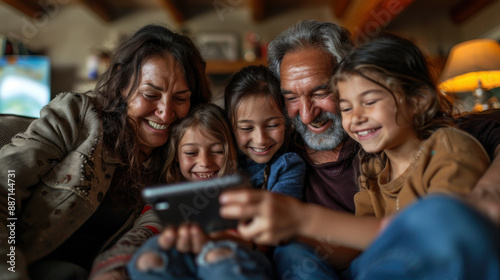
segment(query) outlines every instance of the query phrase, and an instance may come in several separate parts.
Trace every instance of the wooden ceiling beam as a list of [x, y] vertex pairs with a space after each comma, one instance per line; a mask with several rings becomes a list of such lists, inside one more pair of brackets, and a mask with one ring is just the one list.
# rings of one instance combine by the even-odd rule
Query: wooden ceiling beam
[[398, 15], [406, 9], [415, 0], [402, 0], [398, 1], [394, 0], [374, 0], [372, 1], [363, 1], [358, 2], [349, 13], [349, 15], [345, 22], [344, 26], [349, 29], [355, 38], [361, 38], [365, 40], [381, 31], [386, 26]]
[[80, 0], [81, 3], [91, 10], [103, 20], [106, 22], [110, 22], [115, 19], [114, 18], [112, 10], [106, 3], [106, 1], [90, 0]]
[[249, 4], [252, 15], [253, 20], [257, 22], [262, 21], [266, 18], [266, 5], [265, 0], [252, 0], [248, 2], [250, 3]]
[[36, 17], [37, 13], [41, 11], [41, 8], [31, 2], [26, 1], [12, 0], [0, 0], [0, 1], [5, 3], [18, 10], [24, 14], [32, 18]]
[[451, 8], [450, 13], [451, 18], [452, 22], [458, 25], [459, 24], [465, 21], [472, 16], [478, 12], [489, 4], [496, 0], [477, 0], [473, 1], [463, 0]]
[[186, 19], [186, 17], [177, 4], [172, 0], [158, 0], [158, 1], [170, 14], [178, 24], [182, 24]]
[[344, 16], [345, 20], [344, 21], [343, 26], [348, 29], [352, 32], [357, 28], [363, 24], [369, 16], [370, 12], [383, 2], [384, 0], [361, 1], [353, 1], [352, 6], [348, 13]]
[[344, 17], [346, 13], [346, 11], [352, 2], [351, 0], [336, 0], [332, 1], [332, 6], [335, 17], [340, 19]]

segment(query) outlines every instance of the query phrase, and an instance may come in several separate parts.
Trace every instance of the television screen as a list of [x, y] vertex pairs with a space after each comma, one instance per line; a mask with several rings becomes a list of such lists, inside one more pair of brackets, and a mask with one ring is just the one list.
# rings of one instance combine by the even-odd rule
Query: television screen
[[46, 105], [50, 100], [50, 62], [47, 56], [5, 56], [0, 58], [0, 113], [21, 115], [33, 117], [39, 117], [39, 113], [42, 107]]

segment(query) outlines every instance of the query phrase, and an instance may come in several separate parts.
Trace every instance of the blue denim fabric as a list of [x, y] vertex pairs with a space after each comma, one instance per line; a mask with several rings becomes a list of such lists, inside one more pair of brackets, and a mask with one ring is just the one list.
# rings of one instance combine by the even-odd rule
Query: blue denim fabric
[[340, 278], [331, 265], [327, 261], [322, 259], [312, 247], [300, 242], [290, 242], [290, 243], [276, 247], [273, 257], [277, 279], [288, 280], [302, 280], [309, 279], [314, 280], [318, 279], [339, 280]]
[[[246, 249], [233, 242], [229, 241], [209, 242], [197, 257], [191, 254], [187, 254], [181, 253], [174, 249], [165, 251], [159, 248], [157, 241], [158, 237], [156, 236], [147, 241], [134, 256], [127, 266], [128, 273], [131, 279], [138, 280], [199, 279], [238, 279], [242, 280], [251, 279], [273, 279], [271, 262], [260, 252]], [[139, 255], [147, 251], [156, 252], [163, 260], [163, 267], [143, 272], [136, 269], [135, 264]], [[218, 247], [228, 247], [232, 249], [235, 254], [229, 257], [224, 258], [211, 263], [205, 262], [205, 255], [209, 250]]]
[[[246, 280], [244, 279], [258, 280], [273, 279], [273, 272], [271, 262], [261, 252], [254, 250], [250, 250], [244, 247], [239, 246], [237, 243], [230, 241], [221, 241], [217, 242], [209, 242], [204, 248], [197, 258], [198, 270], [198, 279], [231, 279]], [[207, 263], [205, 260], [205, 254], [212, 249], [222, 247], [229, 247], [233, 252], [237, 252], [233, 256], [219, 260], [213, 263]]]
[[487, 219], [458, 200], [444, 195], [431, 195], [414, 204], [397, 216], [377, 240], [359, 257], [350, 266], [351, 279], [403, 279], [407, 280], [416, 279], [442, 280], [469, 279], [500, 279], [500, 250], [498, 229]]
[[[181, 280], [196, 279], [196, 270], [195, 258], [193, 254], [189, 254], [181, 253], [174, 249], [168, 250], [166, 251], [161, 249], [158, 245], [158, 236], [154, 236], [144, 243], [138, 251], [134, 255], [131, 261], [127, 265], [127, 270], [129, 275], [132, 280], [156, 280], [179, 279]], [[138, 271], [135, 265], [139, 256], [146, 252], [155, 252], [158, 256], [162, 258], [164, 266], [162, 267], [152, 269], [148, 271]]]

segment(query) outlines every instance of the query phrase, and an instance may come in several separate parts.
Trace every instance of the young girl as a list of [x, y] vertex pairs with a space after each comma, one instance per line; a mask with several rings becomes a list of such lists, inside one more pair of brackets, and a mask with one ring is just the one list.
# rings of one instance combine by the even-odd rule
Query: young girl
[[[236, 173], [237, 169], [236, 149], [234, 145], [234, 139], [230, 125], [224, 112], [221, 108], [213, 104], [206, 104], [195, 108], [183, 119], [175, 125], [171, 132], [171, 136], [167, 145], [167, 159], [164, 170], [165, 178], [167, 183], [175, 183], [183, 181], [199, 181]], [[213, 279], [221, 277], [231, 277], [239, 273], [232, 268], [239, 267], [243, 270], [253, 267], [261, 267], [265, 275], [270, 275], [270, 266], [262, 256], [230, 240], [233, 234], [226, 232], [218, 232], [205, 239], [198, 240], [199, 246], [205, 248], [204, 252], [200, 253], [196, 259], [192, 253], [184, 253], [173, 248], [163, 251], [159, 245], [158, 236], [149, 239], [134, 256], [128, 265], [128, 270], [131, 277], [139, 279], [176, 279], [181, 276], [185, 279]], [[210, 251], [214, 252], [218, 250], [216, 257], [224, 254], [225, 258], [222, 262], [214, 259], [213, 263], [208, 261]], [[183, 239], [193, 238], [182, 236], [180, 232], [186, 230], [192, 232], [191, 226], [181, 226], [175, 243]], [[260, 279], [260, 274], [254, 274], [255, 279]], [[209, 239], [220, 240], [216, 242], [208, 242]]]
[[464, 194], [469, 192], [488, 165], [488, 157], [480, 144], [474, 138], [463, 132], [448, 126], [452, 109], [451, 104], [439, 94], [427, 67], [424, 56], [418, 48], [406, 39], [387, 36], [360, 48], [348, 57], [338, 66], [333, 83], [337, 86], [335, 92], [342, 117], [343, 127], [350, 137], [360, 143], [363, 148], [360, 152], [361, 175], [359, 179], [360, 191], [355, 197], [356, 215], [372, 215], [381, 217], [398, 212], [416, 199], [431, 192]]
[[234, 131], [239, 153], [238, 162], [241, 172], [249, 176], [253, 187], [289, 195], [301, 199], [305, 173], [305, 163], [299, 155], [293, 152], [288, 152], [290, 135], [290, 124], [283, 113], [284, 105], [283, 97], [280, 92], [279, 82], [266, 66], [249, 66], [242, 69], [231, 77], [225, 89], [225, 109]]
[[[430, 193], [461, 194], [469, 192], [488, 166], [488, 157], [481, 145], [471, 136], [446, 125], [450, 107], [438, 92], [432, 79], [421, 51], [412, 43], [407, 40], [393, 36], [386, 36], [372, 41], [355, 50], [338, 65], [333, 81], [334, 90], [342, 116], [344, 128], [350, 136], [362, 145], [361, 160], [360, 192], [355, 196], [356, 213], [356, 217], [310, 204], [305, 204], [286, 197], [263, 193], [242, 191], [224, 193], [220, 199], [223, 206], [221, 213], [223, 217], [251, 221], [239, 226], [239, 232], [243, 237], [266, 243], [279, 241], [296, 235], [300, 235], [363, 250], [369, 246], [383, 229], [382, 218], [397, 213], [418, 199]], [[350, 266], [351, 278], [362, 279], [423, 279], [430, 275], [430, 279], [461, 278], [464, 266], [469, 260], [482, 280], [484, 275], [498, 275], [498, 264], [479, 270], [477, 259], [489, 264], [499, 260], [488, 246], [474, 240], [494, 240], [486, 233], [484, 220], [478, 215], [459, 216], [466, 211], [446, 212], [453, 221], [442, 219], [442, 213], [427, 214], [433, 211], [446, 211], [446, 207], [432, 207], [436, 198], [447, 200], [442, 205], [451, 205], [449, 196], [433, 195], [428, 199], [397, 216], [382, 233], [378, 240]], [[472, 228], [460, 228], [469, 222], [479, 226]], [[463, 238], [465, 230], [477, 239]], [[419, 215], [417, 209], [422, 211], [426, 216]]]
[[164, 166], [164, 172], [166, 183], [177, 183], [183, 181], [199, 181], [236, 173], [237, 169], [236, 150], [234, 144], [233, 135], [221, 108], [213, 104], [207, 104], [196, 108], [185, 118], [175, 125], [171, 133], [167, 148], [167, 158]]

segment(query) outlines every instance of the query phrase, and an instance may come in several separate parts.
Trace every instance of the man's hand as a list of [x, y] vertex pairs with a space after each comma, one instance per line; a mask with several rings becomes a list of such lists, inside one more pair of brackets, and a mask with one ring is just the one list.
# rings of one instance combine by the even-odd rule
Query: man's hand
[[[158, 246], [164, 250], [168, 250], [175, 246], [178, 251], [184, 253], [189, 253], [198, 254], [209, 239], [207, 235], [196, 225], [181, 225], [178, 229], [171, 227], [164, 229], [158, 239]], [[146, 271], [156, 267], [160, 267], [164, 264], [162, 258], [155, 253], [151, 252], [143, 252], [138, 258], [136, 264], [137, 269], [141, 271]], [[96, 280], [112, 279], [113, 280], [123, 278], [96, 278]]]
[[240, 220], [238, 227], [238, 232], [243, 238], [251, 240], [256, 243], [268, 245], [275, 245], [296, 235], [300, 232], [301, 224], [304, 219], [302, 213], [303, 203], [296, 199], [291, 197], [261, 190], [246, 190], [225, 191], [220, 198], [220, 202], [222, 206], [220, 212], [222, 217], [229, 219], [235, 219]]
[[466, 196], [466, 202], [480, 212], [486, 216], [498, 226], [500, 226], [500, 185], [493, 188], [482, 188], [476, 187], [470, 194]]
[[497, 226], [500, 226], [500, 146], [498, 146], [495, 151], [495, 156], [489, 168], [477, 183], [475, 187], [469, 195], [467, 195], [466, 200], [469, 204], [492, 220]]

